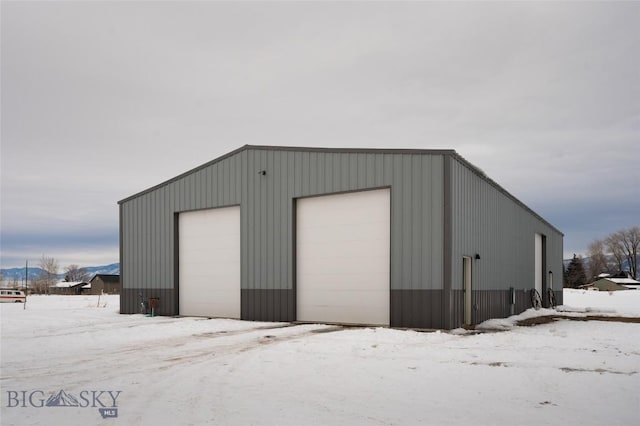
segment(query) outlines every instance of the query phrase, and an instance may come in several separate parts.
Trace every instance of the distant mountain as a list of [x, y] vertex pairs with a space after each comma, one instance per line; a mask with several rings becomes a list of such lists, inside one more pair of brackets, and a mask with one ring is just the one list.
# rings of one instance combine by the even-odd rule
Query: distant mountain
[[93, 276], [97, 274], [108, 274], [115, 275], [119, 274], [120, 268], [118, 263], [113, 263], [113, 264], [98, 266], [88, 267], [84, 267], [90, 275]]
[[[18, 281], [23, 283], [25, 275], [25, 267], [20, 268], [16, 268], [0, 269], [3, 281], [8, 282]], [[85, 267], [90, 277], [92, 277], [97, 274], [112, 274], [116, 275], [119, 274], [119, 262], [107, 265]], [[38, 267], [29, 267], [28, 272], [30, 281], [37, 278], [42, 274], [43, 270]], [[59, 279], [63, 280], [65, 275], [62, 271], [58, 276]]]
[[[25, 271], [25, 267], [21, 268], [16, 268], [0, 269], [0, 273], [2, 274], [2, 280], [8, 282], [17, 281], [21, 282], [24, 281]], [[43, 271], [39, 268], [33, 268], [29, 267], [29, 280], [33, 279], [39, 276]]]

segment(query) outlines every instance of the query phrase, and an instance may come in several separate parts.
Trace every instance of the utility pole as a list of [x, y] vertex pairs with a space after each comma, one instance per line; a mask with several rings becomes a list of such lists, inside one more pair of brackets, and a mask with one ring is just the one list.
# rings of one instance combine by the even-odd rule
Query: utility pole
[[23, 310], [26, 310], [28, 287], [28, 260], [26, 260], [25, 269], [25, 282], [24, 289], [25, 299], [23, 305]]

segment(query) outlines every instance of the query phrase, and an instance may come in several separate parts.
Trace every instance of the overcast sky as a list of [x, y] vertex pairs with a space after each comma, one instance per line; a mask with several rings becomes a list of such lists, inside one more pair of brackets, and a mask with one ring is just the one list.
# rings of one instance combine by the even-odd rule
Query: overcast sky
[[35, 264], [43, 254], [57, 258], [61, 264], [99, 265], [118, 261], [118, 201], [246, 144], [378, 148], [453, 148], [563, 232], [565, 257], [586, 251], [588, 242], [640, 222], [640, 3], [378, 3], [67, 2], [1, 2], [1, 267]]

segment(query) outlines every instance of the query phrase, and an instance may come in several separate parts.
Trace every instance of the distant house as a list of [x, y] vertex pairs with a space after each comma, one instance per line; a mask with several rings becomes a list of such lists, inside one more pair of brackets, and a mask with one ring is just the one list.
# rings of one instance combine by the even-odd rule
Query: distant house
[[121, 285], [120, 280], [120, 275], [104, 274], [96, 274], [90, 281], [90, 294], [120, 294]]
[[55, 284], [49, 287], [50, 294], [67, 295], [77, 295], [82, 293], [83, 287], [88, 283], [84, 282], [73, 282], [63, 281]]
[[631, 290], [626, 287], [616, 283], [609, 279], [603, 278], [591, 283], [587, 284], [579, 287], [579, 288], [587, 290], [602, 291], [610, 291]]
[[597, 280], [591, 283], [581, 286], [580, 288], [591, 290], [606, 291], [633, 290], [640, 290], [640, 282], [630, 277], [629, 273], [621, 272], [613, 275], [609, 274], [602, 274], [598, 275]]
[[640, 281], [630, 278], [610, 278], [608, 279], [612, 281], [629, 289], [633, 289], [638, 290], [640, 289]]

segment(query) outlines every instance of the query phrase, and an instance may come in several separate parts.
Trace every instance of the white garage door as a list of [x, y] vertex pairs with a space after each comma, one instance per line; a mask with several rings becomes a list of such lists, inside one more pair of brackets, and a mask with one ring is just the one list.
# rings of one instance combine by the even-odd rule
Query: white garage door
[[297, 320], [302, 321], [335, 322], [343, 323], [388, 325], [390, 306], [390, 189], [377, 190], [299, 199], [297, 203], [296, 251], [297, 255]]
[[179, 314], [184, 315], [235, 318], [240, 318], [240, 206], [179, 213]]

